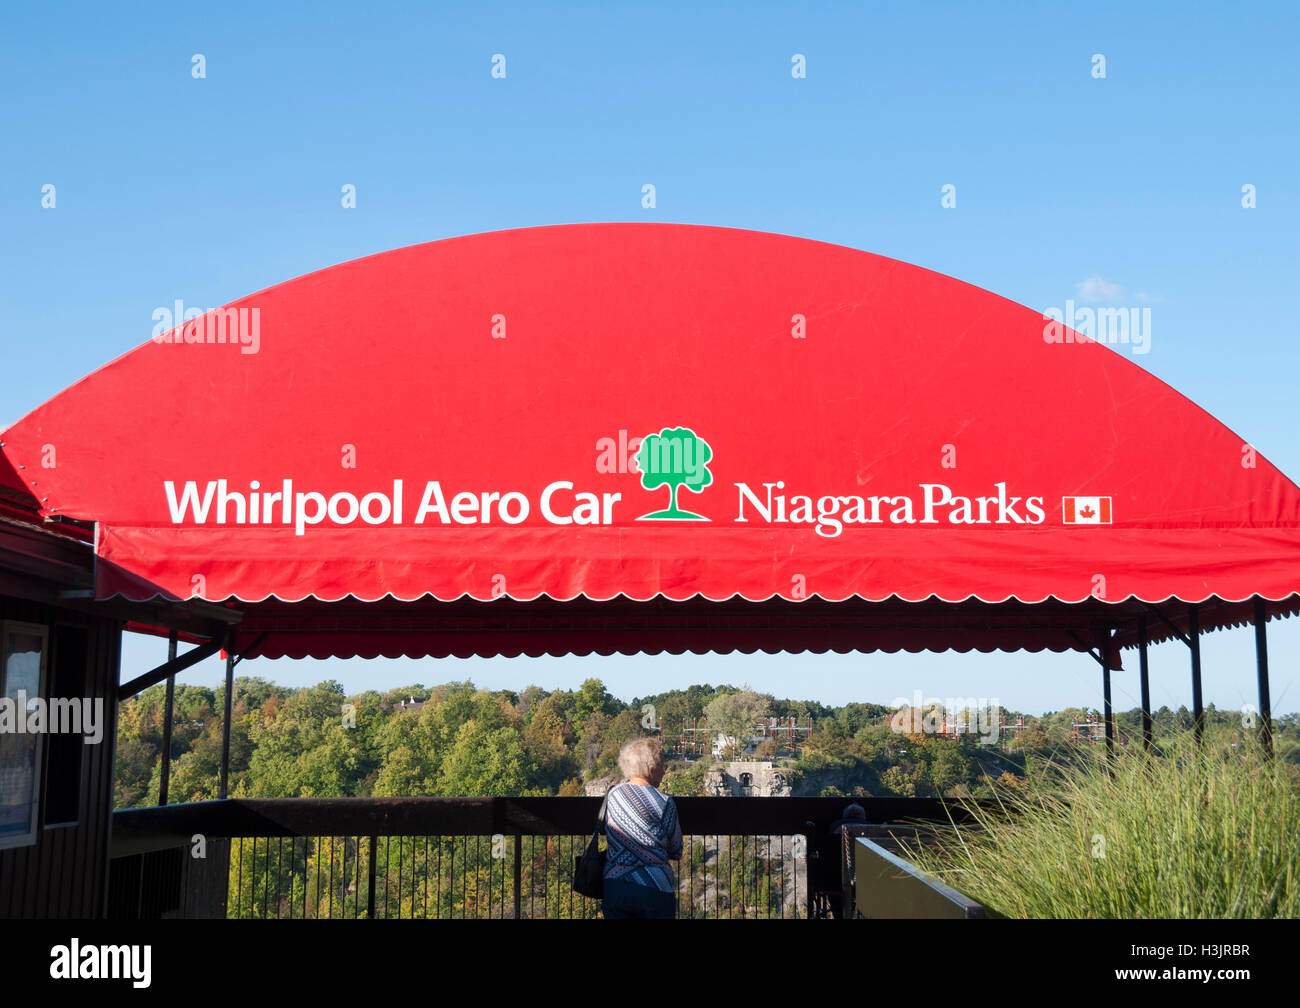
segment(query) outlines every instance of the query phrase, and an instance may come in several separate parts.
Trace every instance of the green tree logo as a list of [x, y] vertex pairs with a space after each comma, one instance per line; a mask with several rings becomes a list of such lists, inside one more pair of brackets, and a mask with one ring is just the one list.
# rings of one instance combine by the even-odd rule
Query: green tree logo
[[668, 509], [640, 516], [637, 520], [709, 521], [703, 516], [679, 509], [677, 505], [677, 490], [683, 486], [697, 494], [714, 481], [706, 465], [713, 457], [712, 447], [688, 428], [664, 428], [657, 434], [650, 434], [644, 438], [636, 456], [637, 465], [641, 473], [641, 485], [649, 491], [665, 485], [670, 488], [670, 505]]

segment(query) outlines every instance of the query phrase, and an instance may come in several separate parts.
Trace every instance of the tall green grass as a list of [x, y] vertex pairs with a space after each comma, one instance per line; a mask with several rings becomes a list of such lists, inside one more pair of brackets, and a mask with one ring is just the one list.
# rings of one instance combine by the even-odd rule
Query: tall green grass
[[1160, 754], [1146, 755], [1139, 744], [1122, 747], [1111, 761], [1083, 753], [1077, 763], [1054, 762], [1054, 782], [999, 788], [996, 804], [970, 807], [975, 828], [958, 828], [953, 836], [926, 846], [908, 845], [905, 857], [1001, 916], [1021, 918], [1251, 918], [1300, 917], [1300, 786], [1294, 766], [1267, 758], [1256, 744], [1217, 752], [1186, 737], [1162, 741]]

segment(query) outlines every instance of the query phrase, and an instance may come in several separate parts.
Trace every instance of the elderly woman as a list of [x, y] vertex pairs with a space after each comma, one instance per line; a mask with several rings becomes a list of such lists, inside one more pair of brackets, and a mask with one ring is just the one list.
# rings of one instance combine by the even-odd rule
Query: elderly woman
[[606, 830], [608, 846], [604, 880], [603, 912], [606, 919], [631, 918], [674, 918], [676, 906], [675, 876], [670, 862], [682, 856], [682, 836], [674, 800], [657, 789], [664, 774], [664, 751], [658, 739], [644, 738], [630, 741], [621, 748], [618, 763], [626, 781], [614, 786], [607, 795]]

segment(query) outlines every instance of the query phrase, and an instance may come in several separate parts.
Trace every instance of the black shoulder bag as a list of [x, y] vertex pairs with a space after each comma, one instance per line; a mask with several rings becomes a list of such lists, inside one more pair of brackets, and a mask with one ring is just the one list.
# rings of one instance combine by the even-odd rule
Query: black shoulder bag
[[603, 899], [603, 882], [606, 857], [606, 852], [599, 847], [599, 835], [605, 824], [608, 796], [608, 791], [599, 809], [596, 827], [584, 853], [575, 860], [575, 868], [573, 882], [573, 890], [581, 895], [596, 899]]

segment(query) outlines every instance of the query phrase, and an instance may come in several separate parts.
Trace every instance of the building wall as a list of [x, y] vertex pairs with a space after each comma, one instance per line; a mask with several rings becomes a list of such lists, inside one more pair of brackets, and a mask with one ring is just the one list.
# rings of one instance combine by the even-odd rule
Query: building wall
[[788, 773], [767, 761], [738, 761], [710, 768], [706, 775], [705, 787], [708, 794], [722, 796], [786, 797], [791, 794]]
[[[118, 621], [0, 594], [0, 619], [44, 625], [48, 629], [47, 694], [55, 683], [63, 683], [56, 695], [67, 696], [80, 686], [81, 696], [104, 699], [103, 739], [97, 744], [80, 744], [80, 768], [51, 771], [51, 737], [47, 735], [38, 773], [39, 805], [35, 844], [0, 850], [0, 918], [59, 917], [93, 918], [104, 916], [106, 905], [117, 709], [116, 692], [119, 670], [121, 631]], [[49, 822], [50, 815], [68, 822]]]

